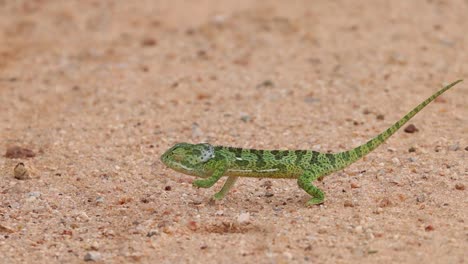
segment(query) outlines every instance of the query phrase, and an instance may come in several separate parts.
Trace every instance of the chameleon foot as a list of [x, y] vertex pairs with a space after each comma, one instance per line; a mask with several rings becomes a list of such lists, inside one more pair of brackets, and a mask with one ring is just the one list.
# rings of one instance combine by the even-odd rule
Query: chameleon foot
[[305, 172], [302, 176], [299, 177], [298, 182], [299, 187], [301, 188], [305, 191], [310, 195], [313, 197], [307, 202], [307, 205], [315, 205], [322, 204], [324, 200], [324, 195], [323, 191], [322, 191], [311, 183], [311, 181], [317, 178], [313, 173], [309, 172]]
[[324, 201], [323, 197], [321, 198], [313, 198], [308, 201], [306, 205], [310, 206], [313, 205], [319, 205], [324, 203]]
[[213, 195], [213, 200], [220, 201], [218, 200], [222, 200], [225, 196], [225, 194], [219, 193], [219, 192]]
[[193, 185], [196, 187], [203, 188], [209, 188], [213, 186], [223, 175], [225, 171], [225, 169], [226, 168], [222, 167], [220, 168], [219, 168], [214, 171], [213, 175], [208, 178], [204, 179], [201, 179], [193, 181]]

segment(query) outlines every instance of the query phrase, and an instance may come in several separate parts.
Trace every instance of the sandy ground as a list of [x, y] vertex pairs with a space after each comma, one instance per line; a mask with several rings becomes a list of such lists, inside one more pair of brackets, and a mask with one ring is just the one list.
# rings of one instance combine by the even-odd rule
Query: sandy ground
[[167, 169], [159, 160], [159, 156], [174, 143], [183, 141], [256, 148], [310, 149], [335, 152], [355, 147], [381, 132], [444, 84], [463, 78], [468, 79], [468, 1], [277, 1], [45, 1], [0, 0], [0, 252], [3, 263], [73, 263], [87, 260], [114, 263], [466, 263], [468, 248], [468, 161], [468, 80], [449, 91], [411, 121], [419, 131], [412, 133], [399, 132], [373, 153], [341, 172], [335, 173], [318, 184], [327, 194], [324, 206], [304, 207], [308, 197], [293, 180], [241, 179], [226, 200], [214, 203], [209, 197], [220, 188], [220, 182], [212, 189], [197, 189], [191, 186], [193, 178]]

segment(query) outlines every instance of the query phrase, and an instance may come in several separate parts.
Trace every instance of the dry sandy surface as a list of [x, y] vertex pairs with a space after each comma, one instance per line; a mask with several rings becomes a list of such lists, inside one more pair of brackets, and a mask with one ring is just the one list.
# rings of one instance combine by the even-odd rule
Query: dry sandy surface
[[[0, 0], [0, 253], [2, 263], [71, 263], [89, 261], [119, 263], [467, 263], [468, 233], [467, 165], [468, 147], [468, 80], [455, 87], [425, 109], [412, 120], [418, 131], [413, 133], [398, 132], [385, 144], [362, 160], [316, 184], [327, 193], [323, 206], [305, 207], [308, 195], [297, 187], [295, 180], [241, 179], [227, 198], [220, 202], [210, 202], [211, 195], [219, 189], [221, 182], [211, 189], [195, 189], [191, 184], [194, 178], [169, 170], [159, 160], [159, 156], [174, 143], [184, 141], [255, 148], [310, 149], [336, 152], [355, 147], [381, 132], [444, 84], [463, 78], [468, 79], [468, 1], [460, 1], [253, 1], [32, 1]], [[14, 178], [14, 169], [20, 161], [16, 176], [30, 177], [24, 180]], [[10, 152], [14, 146], [29, 149]]]

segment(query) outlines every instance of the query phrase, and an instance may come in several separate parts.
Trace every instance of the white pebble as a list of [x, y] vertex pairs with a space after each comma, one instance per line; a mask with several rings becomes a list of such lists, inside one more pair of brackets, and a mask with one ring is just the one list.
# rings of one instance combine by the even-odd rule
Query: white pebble
[[248, 223], [250, 220], [250, 213], [246, 212], [248, 213], [243, 213], [239, 214], [239, 217], [238, 215], [237, 221], [241, 224]]
[[362, 233], [363, 231], [363, 227], [361, 226], [357, 226], [356, 225], [355, 230], [357, 233]]
[[221, 216], [225, 213], [224, 212], [223, 210], [219, 210], [215, 212], [215, 215], [217, 216]]
[[36, 197], [37, 198], [41, 196], [41, 192], [31, 192], [27, 194], [29, 198], [30, 197]]
[[84, 261], [97, 261], [101, 259], [101, 254], [99, 252], [93, 251], [89, 251], [91, 252], [87, 252], [84, 257]]

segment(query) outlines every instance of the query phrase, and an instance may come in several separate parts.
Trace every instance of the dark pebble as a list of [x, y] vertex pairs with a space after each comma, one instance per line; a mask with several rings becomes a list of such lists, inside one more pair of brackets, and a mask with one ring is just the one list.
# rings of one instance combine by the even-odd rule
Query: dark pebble
[[154, 46], [158, 43], [157, 42], [155, 39], [151, 38], [147, 38], [143, 39], [141, 43], [143, 47], [144, 46]]
[[274, 83], [270, 80], [266, 80], [262, 82], [263, 83], [258, 84], [256, 88], [269, 87], [274, 87]]
[[404, 131], [407, 133], [414, 133], [418, 131], [420, 131], [412, 124], [408, 125], [407, 127], [405, 127]]
[[430, 232], [428, 231], [433, 231], [435, 229], [432, 225], [428, 225], [425, 227], [425, 231]]

